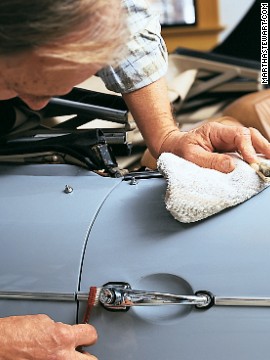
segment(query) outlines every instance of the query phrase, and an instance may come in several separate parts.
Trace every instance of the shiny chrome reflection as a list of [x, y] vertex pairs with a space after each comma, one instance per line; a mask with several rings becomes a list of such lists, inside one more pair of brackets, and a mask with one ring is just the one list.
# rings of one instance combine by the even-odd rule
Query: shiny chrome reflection
[[45, 292], [33, 292], [13, 291], [0, 291], [0, 301], [1, 299], [8, 300], [27, 300], [48, 301], [68, 301], [68, 302], [77, 300], [76, 299], [76, 294], [74, 293], [67, 293]]
[[[211, 293], [204, 290], [198, 291], [193, 295], [182, 295], [160, 292], [141, 290], [133, 290], [128, 283], [108, 283], [97, 289], [96, 295], [92, 305], [96, 307], [99, 303], [105, 308], [109, 310], [126, 310], [134, 306], [150, 306], [173, 305], [192, 305], [199, 309], [207, 309], [213, 306], [231, 306], [270, 307], [270, 297], [237, 297], [215, 296]], [[89, 304], [89, 293], [80, 292], [74, 293], [40, 292], [6, 291], [0, 291], [0, 300], [47, 301], [72, 302], [81, 301], [87, 301]]]
[[100, 294], [99, 300], [103, 305], [107, 307], [122, 306], [149, 306], [172, 305], [191, 305], [204, 306], [208, 305], [209, 301], [209, 297], [207, 295], [203, 294], [197, 296], [195, 295], [177, 295], [168, 293], [164, 293], [148, 291], [139, 290], [107, 288], [102, 288]]
[[214, 299], [214, 305], [221, 306], [251, 306], [262, 307], [266, 307], [270, 306], [270, 297], [223, 297], [215, 296]]

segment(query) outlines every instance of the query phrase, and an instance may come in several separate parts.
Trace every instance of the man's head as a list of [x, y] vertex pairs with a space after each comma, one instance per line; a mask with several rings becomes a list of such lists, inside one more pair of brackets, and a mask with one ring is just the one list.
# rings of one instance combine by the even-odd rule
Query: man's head
[[[30, 107], [39, 108], [43, 106], [51, 96], [66, 93], [74, 86], [94, 74], [102, 67], [115, 62], [121, 52], [128, 35], [125, 26], [125, 18], [121, 5], [121, 0], [114, 0], [113, 5], [107, 0], [0, 0], [0, 99], [5, 99], [17, 96], [21, 97]], [[34, 99], [40, 100], [34, 105]]]
[[67, 59], [71, 61], [93, 63], [106, 63], [114, 58], [117, 54], [122, 43], [121, 37], [125, 37], [123, 10], [121, 8], [121, 0], [114, 0], [112, 2], [105, 0], [0, 0], [0, 56], [5, 55], [11, 55], [27, 51], [33, 51]]

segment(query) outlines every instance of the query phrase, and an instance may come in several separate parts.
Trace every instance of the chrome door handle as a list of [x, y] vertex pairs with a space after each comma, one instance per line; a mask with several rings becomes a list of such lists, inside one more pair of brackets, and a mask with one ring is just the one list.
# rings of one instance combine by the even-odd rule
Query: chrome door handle
[[172, 305], [192, 305], [201, 310], [208, 309], [213, 306], [233, 306], [266, 307], [270, 307], [270, 297], [254, 297], [234, 296], [230, 297], [220, 296], [214, 296], [211, 292], [203, 290], [198, 291], [193, 295], [179, 295], [168, 293], [131, 289], [130, 285], [126, 283], [106, 283], [103, 287], [99, 288], [97, 298], [98, 302], [102, 304], [107, 310], [117, 311], [118, 310], [127, 310], [131, 307], [136, 306], [149, 306]]
[[210, 293], [206, 292], [199, 292], [193, 295], [179, 295], [153, 291], [137, 290], [131, 289], [129, 284], [123, 283], [109, 283], [100, 288], [99, 289], [98, 300], [106, 309], [117, 310], [126, 310], [130, 307], [137, 306], [149, 306], [172, 305], [194, 305], [198, 308], [208, 308], [212, 303], [213, 299]]

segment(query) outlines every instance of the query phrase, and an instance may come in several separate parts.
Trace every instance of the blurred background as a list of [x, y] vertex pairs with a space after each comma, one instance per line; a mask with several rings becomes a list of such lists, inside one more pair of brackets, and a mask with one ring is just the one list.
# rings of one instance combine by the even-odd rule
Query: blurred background
[[253, 3], [253, 0], [236, 0], [238, 1], [230, 0], [219, 0], [218, 2], [219, 6], [220, 22], [225, 28], [220, 34], [218, 39], [223, 40], [230, 31], [238, 23], [240, 19], [243, 15]]
[[151, 0], [154, 11], [159, 12], [163, 29], [163, 33], [169, 52], [170, 52], [179, 46], [191, 48], [199, 50], [209, 50], [224, 40], [229, 33], [238, 23], [254, 2], [254, 0], [165, 0]]

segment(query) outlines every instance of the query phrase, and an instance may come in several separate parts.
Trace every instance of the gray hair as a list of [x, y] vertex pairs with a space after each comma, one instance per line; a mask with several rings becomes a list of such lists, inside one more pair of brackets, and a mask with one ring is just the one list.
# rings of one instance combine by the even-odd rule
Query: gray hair
[[113, 0], [113, 3], [107, 0], [0, 0], [0, 56], [11, 55], [22, 52], [33, 51], [39, 54], [49, 56], [61, 58], [76, 63], [86, 63], [91, 62], [105, 64], [115, 61], [121, 51], [123, 44], [127, 38], [128, 34], [125, 24], [125, 16], [124, 11], [121, 6], [121, 0]]

